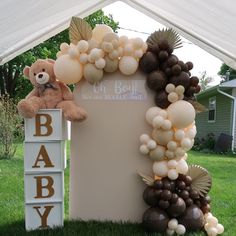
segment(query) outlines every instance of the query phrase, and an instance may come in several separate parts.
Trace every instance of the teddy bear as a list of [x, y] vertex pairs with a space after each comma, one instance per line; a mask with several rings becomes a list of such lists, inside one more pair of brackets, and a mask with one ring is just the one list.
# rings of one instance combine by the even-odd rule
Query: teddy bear
[[87, 114], [85, 110], [81, 107], [76, 104], [73, 99], [73, 95], [69, 87], [68, 87], [63, 83], [57, 80], [54, 71], [54, 60], [50, 59], [39, 59], [30, 66], [32, 67], [26, 66], [23, 71], [24, 76], [29, 79], [32, 84], [34, 88], [26, 97], [26, 98], [20, 101], [17, 106], [20, 115], [26, 118], [33, 118], [40, 109], [51, 109], [55, 108], [58, 109], [62, 109], [64, 115], [67, 120], [72, 121], [82, 121], [87, 118]]

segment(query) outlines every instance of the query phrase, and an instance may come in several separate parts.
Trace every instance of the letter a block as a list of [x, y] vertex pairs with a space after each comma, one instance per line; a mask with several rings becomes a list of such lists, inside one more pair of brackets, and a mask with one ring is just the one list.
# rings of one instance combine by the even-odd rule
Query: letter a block
[[66, 165], [65, 141], [67, 138], [67, 123], [63, 116], [62, 111], [58, 109], [50, 109], [48, 110], [41, 110], [37, 113], [35, 118], [29, 119], [25, 119], [25, 130], [24, 161], [25, 179], [24, 183], [25, 189], [25, 222], [26, 230], [40, 229], [58, 226], [63, 226], [64, 208], [64, 169]]

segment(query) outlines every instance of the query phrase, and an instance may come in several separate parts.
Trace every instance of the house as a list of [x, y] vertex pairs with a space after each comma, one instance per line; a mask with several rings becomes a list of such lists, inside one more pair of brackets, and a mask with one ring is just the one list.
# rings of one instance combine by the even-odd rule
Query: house
[[231, 150], [236, 149], [236, 128], [235, 124], [236, 106], [236, 79], [233, 80], [227, 81], [216, 86], [210, 88], [204, 91], [197, 95], [197, 101], [206, 107], [209, 111], [198, 113], [196, 117], [196, 124], [198, 132], [197, 137], [201, 138], [205, 138], [209, 133], [213, 133], [217, 140], [221, 133], [228, 135], [232, 137]]

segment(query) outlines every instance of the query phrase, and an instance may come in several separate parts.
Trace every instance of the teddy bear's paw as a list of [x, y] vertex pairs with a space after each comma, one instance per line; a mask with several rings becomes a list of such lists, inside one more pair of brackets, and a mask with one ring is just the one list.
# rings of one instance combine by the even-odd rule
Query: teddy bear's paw
[[87, 117], [87, 112], [82, 108], [77, 107], [76, 109], [72, 109], [65, 112], [64, 114], [66, 119], [70, 121], [82, 121], [86, 119]]
[[33, 118], [36, 114], [37, 111], [36, 111], [35, 107], [26, 100], [23, 100], [19, 102], [17, 106], [18, 111], [21, 116], [25, 118]]

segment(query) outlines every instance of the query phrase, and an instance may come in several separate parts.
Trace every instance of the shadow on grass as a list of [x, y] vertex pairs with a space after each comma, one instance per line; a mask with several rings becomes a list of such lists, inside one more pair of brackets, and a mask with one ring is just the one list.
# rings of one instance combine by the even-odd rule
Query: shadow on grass
[[[40, 230], [36, 230], [27, 232], [24, 226], [24, 221], [20, 221], [10, 224], [0, 225], [0, 235], [7, 236], [49, 236], [54, 236], [52, 235], [61, 236], [120, 236], [160, 236], [164, 234], [148, 233], [144, 231], [142, 224], [134, 223], [128, 223], [118, 222], [116, 223], [108, 221], [107, 222], [89, 221], [65, 221], [63, 228], [57, 228]], [[190, 232], [184, 235], [193, 236], [205, 236], [205, 232]]]

